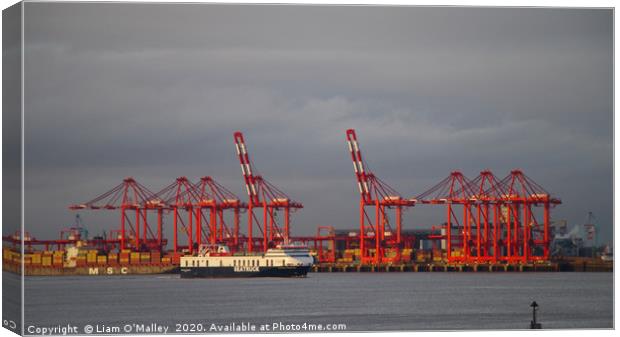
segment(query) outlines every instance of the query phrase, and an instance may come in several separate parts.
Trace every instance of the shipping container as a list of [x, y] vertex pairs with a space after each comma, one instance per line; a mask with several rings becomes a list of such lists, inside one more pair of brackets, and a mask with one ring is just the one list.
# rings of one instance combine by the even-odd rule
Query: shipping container
[[41, 259], [42, 255], [39, 253], [35, 253], [31, 255], [32, 261], [34, 263], [41, 263]]
[[47, 267], [51, 266], [52, 264], [52, 257], [48, 255], [43, 255], [42, 258], [42, 266]]
[[117, 265], [119, 260], [118, 259], [118, 255], [115, 253], [109, 253], [107, 257], [108, 260], [108, 264], [113, 265]]
[[140, 253], [140, 261], [139, 263], [144, 265], [152, 263], [151, 262], [151, 258], [150, 253]]
[[86, 256], [77, 256], [76, 261], [76, 266], [81, 267], [83, 267], [87, 265], [87, 263]]
[[97, 256], [97, 264], [100, 265], [106, 265], [107, 263], [107, 256], [103, 255], [99, 256]]
[[150, 262], [153, 264], [159, 264], [161, 261], [161, 253], [157, 252], [151, 252], [151, 258]]
[[130, 252], [130, 264], [139, 264], [140, 262], [140, 253], [136, 252], [132, 252], [131, 254]]
[[22, 263], [22, 259], [21, 254], [17, 253], [15, 253], [12, 258], [12, 262], [16, 264], [20, 264]]

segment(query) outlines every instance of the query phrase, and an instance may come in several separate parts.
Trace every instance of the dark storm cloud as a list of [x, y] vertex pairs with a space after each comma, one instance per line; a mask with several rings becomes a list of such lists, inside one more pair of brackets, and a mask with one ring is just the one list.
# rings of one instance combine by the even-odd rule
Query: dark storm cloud
[[[257, 168], [269, 179], [307, 207], [296, 215], [294, 233], [310, 234], [318, 224], [347, 228], [356, 227], [356, 192], [353, 174], [344, 140], [344, 129], [357, 128], [365, 157], [375, 172], [406, 196], [417, 195], [457, 168], [472, 178], [482, 169], [489, 168], [501, 177], [517, 166], [565, 202], [554, 211], [554, 219], [568, 219], [571, 224], [581, 224], [590, 210], [596, 213], [606, 235], [612, 232], [612, 10], [568, 9], [504, 9], [448, 8], [103, 4], [26, 4], [26, 199], [33, 207], [27, 215], [27, 223], [45, 236], [56, 232], [60, 223], [71, 221], [66, 205], [92, 198], [131, 174], [156, 191], [178, 176], [212, 175], [241, 196], [243, 188], [232, 141], [233, 130], [244, 131]], [[444, 220], [434, 211], [418, 206], [406, 216], [407, 226], [436, 224]], [[83, 215], [87, 220], [100, 221], [94, 214]]]

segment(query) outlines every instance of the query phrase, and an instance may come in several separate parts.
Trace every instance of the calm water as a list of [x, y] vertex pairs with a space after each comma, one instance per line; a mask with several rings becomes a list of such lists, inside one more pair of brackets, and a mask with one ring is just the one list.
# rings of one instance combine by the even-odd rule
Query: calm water
[[173, 330], [176, 323], [233, 323], [250, 322], [258, 324], [285, 323], [345, 323], [348, 330], [515, 329], [527, 328], [531, 317], [530, 303], [535, 299], [541, 307], [538, 316], [544, 328], [613, 328], [613, 273], [607, 273], [327, 273], [313, 273], [304, 279], [179, 279], [177, 275], [163, 276], [94, 277], [26, 277], [26, 326], [33, 324], [38, 326], [64, 324], [83, 326], [87, 324], [119, 325], [129, 323], [155, 323], [167, 325]]

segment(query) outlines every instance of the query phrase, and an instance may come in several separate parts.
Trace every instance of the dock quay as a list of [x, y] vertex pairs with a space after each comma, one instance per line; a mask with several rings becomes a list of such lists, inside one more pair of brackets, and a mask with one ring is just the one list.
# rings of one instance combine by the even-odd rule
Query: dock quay
[[433, 263], [388, 264], [341, 264], [337, 263], [331, 264], [317, 264], [312, 267], [311, 272], [332, 272], [336, 273], [349, 272], [572, 272], [613, 272], [613, 263], [593, 260], [581, 260], [579, 261], [563, 261], [540, 263], [514, 264], [491, 264], [487, 263], [475, 264], [455, 264], [439, 262]]

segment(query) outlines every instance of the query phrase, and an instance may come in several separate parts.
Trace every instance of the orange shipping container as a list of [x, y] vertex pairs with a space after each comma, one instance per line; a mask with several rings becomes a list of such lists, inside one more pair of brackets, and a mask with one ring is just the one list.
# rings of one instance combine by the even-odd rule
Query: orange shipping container
[[151, 255], [151, 263], [158, 264], [161, 262], [161, 254], [158, 252], [152, 252]]

